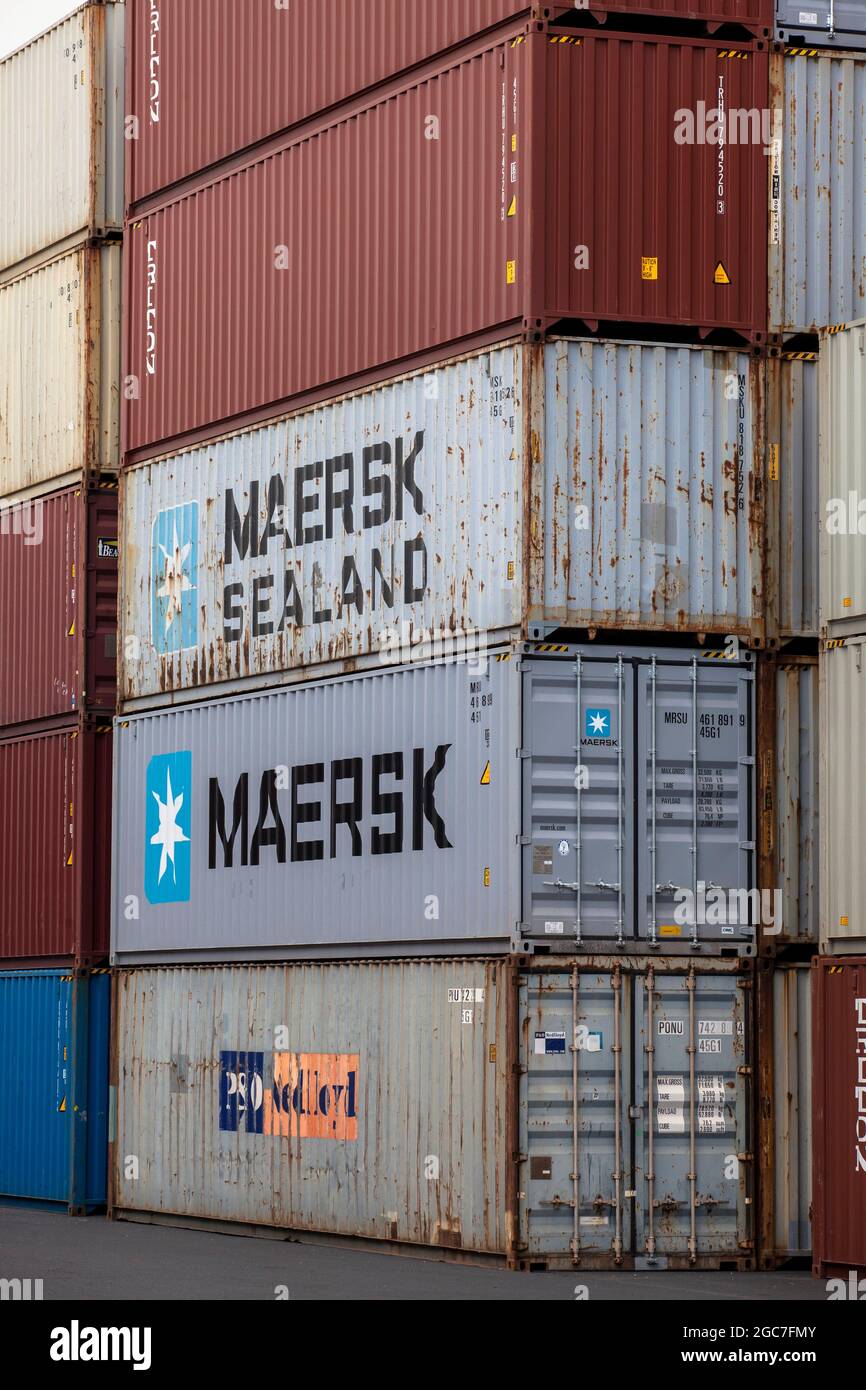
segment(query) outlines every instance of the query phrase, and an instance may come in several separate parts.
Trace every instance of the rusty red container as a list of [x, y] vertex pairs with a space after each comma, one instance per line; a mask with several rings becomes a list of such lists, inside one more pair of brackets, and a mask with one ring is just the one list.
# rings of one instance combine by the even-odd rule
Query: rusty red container
[[579, 37], [525, 27], [465, 49], [435, 70], [290, 138], [279, 150], [226, 171], [127, 226], [125, 262], [125, 449], [130, 463], [169, 446], [266, 417], [523, 331], [539, 335], [556, 324], [593, 331], [640, 324], [642, 337], [669, 337], [672, 324], [698, 338], [719, 330], [760, 343], [766, 329], [766, 160], [761, 142], [730, 144], [722, 151], [711, 143], [677, 143], [683, 115], [719, 105], [763, 111], [768, 100], [768, 57], [763, 46], [599, 33]]
[[110, 715], [115, 709], [118, 548], [117, 490], [114, 485], [95, 489], [69, 488], [43, 497], [7, 501], [0, 511], [0, 728], [82, 712]]
[[852, 1273], [866, 1274], [866, 956], [841, 958], [819, 957], [813, 961], [812, 987], [814, 1074], [813, 1101], [813, 1180], [812, 1187], [813, 1273], [820, 1278], [842, 1278], [843, 1284], [835, 1296], [852, 1297], [846, 1283]]
[[80, 718], [52, 722], [26, 733], [0, 737], [0, 805], [4, 821], [0, 844], [0, 962], [28, 968], [99, 964], [107, 957], [109, 933], [111, 787], [112, 740], [110, 723], [98, 724]]
[[[274, 136], [461, 43], [522, 15], [553, 19], [573, 7], [557, 0], [380, 0], [297, 0], [280, 8], [268, 0], [160, 0], [127, 0], [127, 113], [136, 120], [136, 138], [127, 142], [126, 197], [130, 208], [191, 175]], [[772, 23], [772, 0], [593, 0], [592, 13], [599, 18], [609, 11], [655, 16], [669, 23], [702, 21], [708, 26], [735, 24], [766, 37]]]

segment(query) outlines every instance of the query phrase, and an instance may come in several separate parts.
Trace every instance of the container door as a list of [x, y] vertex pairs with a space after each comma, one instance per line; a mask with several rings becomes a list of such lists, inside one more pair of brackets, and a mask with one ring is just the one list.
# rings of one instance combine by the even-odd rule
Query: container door
[[528, 832], [523, 845], [524, 931], [533, 937], [624, 940], [634, 935], [633, 810], [635, 797], [633, 747], [634, 669], [618, 656], [598, 660], [578, 655], [569, 661], [528, 661], [524, 691], [523, 742], [528, 772], [524, 779], [523, 823]]
[[627, 1196], [632, 1165], [628, 1111], [631, 1088], [630, 1013], [630, 979], [617, 968], [612, 972], [527, 973], [521, 980], [520, 998], [523, 1056], [520, 1097], [520, 1145], [523, 1157], [520, 1178], [520, 1223], [523, 1260], [547, 1263], [612, 1265], [632, 1247], [632, 1203]]
[[636, 1087], [635, 1179], [636, 1267], [691, 1267], [744, 1258], [751, 1254], [750, 1166], [743, 1158], [750, 1150], [748, 1077], [740, 1071], [748, 1062], [748, 990], [742, 988], [736, 975], [688, 973], [676, 975], [660, 973], [651, 967], [635, 984]]
[[827, 44], [852, 48], [866, 48], [866, 7], [861, 0], [811, 0], [805, 5], [802, 0], [777, 0], [777, 31], [780, 38], [787, 43], [801, 37], [807, 43]]
[[751, 669], [723, 661], [710, 663], [696, 656], [691, 662], [665, 663], [653, 658], [638, 669], [638, 758], [642, 784], [637, 805], [645, 808], [645, 822], [638, 834], [640, 869], [638, 889], [642, 920], [638, 933], [644, 940], [752, 941], [760, 914], [757, 895], [748, 893], [753, 883], [753, 738]]

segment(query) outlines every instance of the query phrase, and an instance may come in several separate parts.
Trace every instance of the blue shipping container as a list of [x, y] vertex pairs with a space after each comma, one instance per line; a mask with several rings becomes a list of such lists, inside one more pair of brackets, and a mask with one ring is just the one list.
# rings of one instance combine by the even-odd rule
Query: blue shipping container
[[110, 981], [107, 971], [75, 976], [61, 971], [13, 971], [0, 971], [0, 1054], [3, 1058], [4, 1082], [0, 1090], [0, 1201], [63, 1205], [71, 1214], [80, 1214], [106, 1203]]

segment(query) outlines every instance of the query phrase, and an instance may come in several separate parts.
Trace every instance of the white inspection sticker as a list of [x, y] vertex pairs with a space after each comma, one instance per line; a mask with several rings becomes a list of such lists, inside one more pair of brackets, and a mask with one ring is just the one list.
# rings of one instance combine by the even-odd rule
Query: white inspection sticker
[[702, 1134], [725, 1134], [727, 1127], [725, 1113], [723, 1107], [710, 1105], [698, 1105], [697, 1110], [698, 1132]]
[[814, 25], [818, 25], [818, 17], [817, 12], [808, 12], [802, 11], [798, 13], [798, 23]]
[[658, 1133], [685, 1133], [684, 1108], [677, 1106], [659, 1105], [656, 1111], [657, 1127]]
[[545, 934], [553, 934], [560, 935], [564, 934], [564, 922], [560, 921], [549, 921], [545, 920], [544, 926]]
[[700, 1106], [723, 1106], [725, 1101], [725, 1084], [723, 1076], [706, 1074], [698, 1076], [697, 1081], [698, 1098]]
[[466, 1004], [475, 1003], [480, 1004], [484, 1002], [484, 994], [485, 992], [483, 988], [448, 988], [448, 1003]]
[[656, 1077], [657, 1099], [660, 1105], [683, 1105], [685, 1100], [685, 1077], [681, 1075], [660, 1075]]
[[534, 1036], [534, 1052], [539, 1055], [558, 1054], [564, 1054], [566, 1050], [566, 1031], [537, 1031]]
[[698, 1031], [699, 1037], [714, 1036], [712, 1037], [733, 1036], [733, 1024], [731, 1020], [711, 1020], [701, 1019], [698, 1024]]

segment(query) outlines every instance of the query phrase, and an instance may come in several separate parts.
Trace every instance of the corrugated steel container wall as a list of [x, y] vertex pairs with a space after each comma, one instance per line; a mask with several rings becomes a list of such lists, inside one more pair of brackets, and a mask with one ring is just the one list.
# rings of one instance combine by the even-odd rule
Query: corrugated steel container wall
[[29, 965], [96, 964], [107, 956], [110, 882], [111, 739], [107, 730], [91, 727], [79, 721], [0, 741], [0, 806], [4, 806], [4, 832], [0, 842], [0, 880], [5, 885], [0, 900], [0, 960]]
[[866, 949], [866, 876], [862, 848], [866, 838], [866, 735], [862, 713], [866, 705], [866, 637], [858, 636], [823, 644], [820, 656], [820, 699], [821, 703], [819, 780], [822, 800], [820, 827], [820, 947], [824, 954], [848, 954]]
[[120, 377], [120, 245], [79, 249], [0, 287], [0, 494], [6, 496], [22, 490], [65, 482], [118, 467]]
[[767, 602], [782, 637], [817, 636], [819, 620], [819, 562], [820, 540], [819, 503], [819, 369], [813, 353], [772, 355], [767, 362], [767, 431], [766, 500]]
[[866, 59], [862, 53], [835, 53], [808, 57], [798, 50], [770, 55], [771, 108], [782, 113], [781, 149], [768, 160], [770, 183], [770, 331], [788, 335], [818, 331], [822, 326], [855, 320], [866, 314]]
[[836, 1296], [863, 1297], [856, 1287], [851, 1292], [848, 1277], [850, 1271], [866, 1275], [866, 957], [843, 961], [817, 958], [812, 965], [812, 994], [814, 1069], [812, 1214], [813, 1218], [813, 1271], [816, 1277], [836, 1276], [845, 1280], [844, 1291], [836, 1288]]
[[532, 0], [411, 0], [330, 0], [326, 16], [314, 0], [278, 7], [270, 0], [245, 0], [242, 17], [234, 0], [128, 0], [127, 84], [129, 113], [138, 119], [138, 137], [129, 144], [127, 156], [127, 202], [131, 206], [159, 190], [227, 158], [503, 22], [530, 12]]
[[[138, 134], [127, 150], [127, 201], [130, 207], [181, 180], [277, 134], [496, 25], [532, 12], [553, 17], [572, 8], [571, 3], [533, 4], [533, 0], [383, 0], [331, 0], [325, 17], [312, 0], [279, 8], [270, 0], [245, 0], [242, 23], [234, 0], [128, 0], [127, 110], [138, 119]], [[766, 35], [772, 20], [772, 0], [596, 0], [592, 12], [618, 11], [739, 24]]]
[[866, 477], [866, 319], [837, 334], [826, 335], [822, 340], [820, 380], [821, 438], [820, 449], [821, 563], [821, 630], [830, 637], [866, 631], [866, 558], [864, 554], [863, 490]]
[[772, 1100], [775, 1135], [774, 1210], [776, 1256], [783, 1259], [810, 1255], [812, 1247], [810, 1214], [812, 1185], [812, 1034], [811, 969], [809, 964], [779, 965], [773, 971], [773, 1048], [774, 1088]]
[[763, 376], [758, 363], [743, 353], [564, 340], [550, 344], [540, 362], [544, 380], [535, 382], [531, 416], [532, 495], [523, 530], [529, 550], [529, 618], [571, 626], [711, 631], [761, 637], [764, 626], [764, 415]]
[[[499, 652], [478, 660], [448, 660], [132, 716], [116, 724], [112, 959], [120, 964], [327, 955], [450, 953], [519, 948], [526, 937], [567, 942], [648, 942], [681, 950], [687, 938], [701, 949], [753, 952], [756, 922], [701, 910], [700, 888], [719, 884], [738, 891], [753, 888], [754, 760], [753, 670], [748, 656], [737, 662], [677, 651], [599, 647], [559, 657]], [[575, 739], [590, 789], [575, 785]], [[693, 888], [695, 902], [675, 902], [674, 884]], [[346, 913], [347, 894], [364, 908]], [[694, 762], [688, 739], [696, 728]]]
[[751, 1162], [730, 1160], [751, 1151], [752, 1062], [751, 968], [743, 961], [619, 957], [587, 961], [540, 964], [520, 975], [520, 1231], [522, 1267], [592, 1268], [691, 1268], [752, 1265], [754, 1192]]
[[0, 1093], [0, 1197], [6, 1202], [60, 1204], [76, 1214], [106, 1203], [107, 1160], [110, 980], [107, 972], [69, 976], [57, 971], [0, 971], [0, 1041], [7, 1075]]
[[55, 972], [0, 971], [0, 1037], [8, 1067], [8, 1080], [0, 1098], [0, 1194], [4, 1201], [64, 1206], [74, 1214], [83, 1213], [106, 1203], [110, 981], [107, 972], [70, 976]]
[[115, 707], [117, 594], [117, 495], [115, 491], [70, 489], [0, 510], [0, 727], [84, 711], [111, 714]]
[[[505, 1254], [513, 1237], [512, 1154], [511, 1059], [515, 1056], [516, 1008], [507, 964], [465, 960], [123, 971], [115, 978], [117, 1127], [112, 1160], [112, 1206], [115, 1213], [141, 1211], [445, 1247], [463, 1252]], [[138, 1177], [129, 1181], [125, 1155], [138, 1157]]]
[[83, 7], [0, 62], [0, 181], [7, 207], [14, 212], [0, 222], [0, 271], [74, 238], [119, 231], [123, 224], [124, 6], [111, 0], [101, 0]]
[[[729, 145], [724, 213], [717, 212], [717, 148], [707, 144], [677, 144], [675, 112], [718, 102], [721, 85], [731, 106], [762, 108], [767, 97], [767, 55], [752, 44], [725, 51], [707, 42], [587, 34], [572, 44], [549, 43], [547, 34], [531, 32], [522, 43], [475, 48], [424, 78], [294, 137], [287, 145], [136, 220], [126, 231], [124, 449], [138, 461], [177, 446], [277, 414], [507, 336], [510, 331], [567, 320], [666, 323], [728, 329], [752, 340], [766, 332], [765, 161], [760, 145]], [[620, 172], [652, 180], [623, 205]], [[643, 95], [624, 112], [617, 96], [624, 88]], [[577, 269], [575, 245], [590, 248], [590, 268]], [[714, 283], [720, 261], [732, 283]], [[728, 61], [721, 53], [742, 52], [746, 61]]]
[[792, 942], [817, 943], [819, 928], [818, 887], [819, 794], [818, 767], [819, 704], [817, 661], [786, 664], [782, 658], [776, 672], [776, 815], [775, 886], [782, 894], [782, 930], [776, 938], [777, 944]]
[[866, 48], [866, 14], [861, 0], [811, 0], [806, 8], [800, 0], [776, 0], [776, 36], [779, 41], [790, 44], [832, 45], [844, 48]]
[[[491, 633], [545, 620], [566, 626], [655, 627], [760, 635], [765, 621], [762, 582], [763, 368], [745, 353], [558, 339], [540, 348], [506, 346], [126, 472], [123, 481], [122, 691], [127, 701], [290, 670], [300, 676], [316, 664], [386, 656], [398, 641], [418, 641], [424, 632]], [[178, 568], [185, 586], [176, 602], [169, 580]]]

